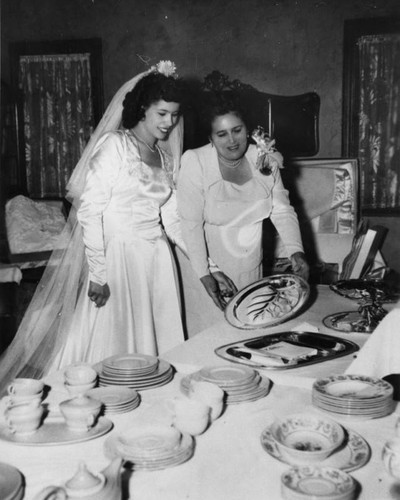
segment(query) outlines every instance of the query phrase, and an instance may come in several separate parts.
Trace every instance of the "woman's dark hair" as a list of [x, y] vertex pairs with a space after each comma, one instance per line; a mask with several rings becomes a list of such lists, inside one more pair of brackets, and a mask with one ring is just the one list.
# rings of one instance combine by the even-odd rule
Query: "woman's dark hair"
[[232, 113], [238, 117], [247, 125], [247, 117], [244, 109], [240, 103], [239, 96], [232, 91], [210, 92], [204, 92], [204, 99], [205, 105], [201, 112], [201, 119], [203, 127], [207, 132], [210, 137], [212, 129], [212, 124], [217, 117]]
[[132, 128], [145, 116], [145, 112], [150, 105], [161, 100], [168, 102], [172, 102], [181, 103], [184, 98], [184, 90], [181, 80], [159, 73], [150, 73], [141, 79], [131, 91], [127, 93], [123, 102], [122, 121], [123, 127], [128, 129]]

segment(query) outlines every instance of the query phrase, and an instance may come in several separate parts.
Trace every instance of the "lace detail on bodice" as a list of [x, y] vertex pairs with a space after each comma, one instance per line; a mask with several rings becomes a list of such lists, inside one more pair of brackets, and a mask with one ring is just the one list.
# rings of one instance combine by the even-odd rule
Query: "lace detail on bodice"
[[[149, 181], [153, 174], [153, 169], [143, 161], [140, 155], [137, 141], [132, 133], [127, 130], [126, 135], [128, 142], [127, 167], [129, 175], [133, 176], [144, 181]], [[162, 166], [159, 173], [159, 179], [165, 181], [166, 184], [172, 188], [174, 187], [173, 176], [173, 159], [164, 151], [156, 145], [156, 147], [160, 155]]]

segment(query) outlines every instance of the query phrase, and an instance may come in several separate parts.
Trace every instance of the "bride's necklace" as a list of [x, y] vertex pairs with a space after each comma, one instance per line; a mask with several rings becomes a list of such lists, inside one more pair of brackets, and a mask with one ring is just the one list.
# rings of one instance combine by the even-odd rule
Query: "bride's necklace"
[[132, 130], [133, 131], [131, 131], [133, 135], [138, 141], [144, 145], [153, 153], [157, 153], [158, 151], [156, 145], [154, 148], [152, 147], [145, 141], [141, 138]]
[[220, 163], [224, 166], [228, 168], [235, 169], [240, 166], [241, 162], [242, 164], [243, 157], [242, 157], [237, 160], [229, 160], [225, 158], [220, 155], [218, 155], [218, 159]]

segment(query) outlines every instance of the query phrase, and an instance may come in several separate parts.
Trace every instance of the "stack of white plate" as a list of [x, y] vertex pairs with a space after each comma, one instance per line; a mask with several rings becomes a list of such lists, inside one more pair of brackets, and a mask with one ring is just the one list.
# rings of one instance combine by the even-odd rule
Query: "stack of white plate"
[[316, 380], [313, 385], [312, 398], [313, 405], [323, 410], [339, 416], [352, 417], [360, 419], [368, 419], [384, 417], [394, 411], [393, 390], [393, 386], [384, 380], [376, 378], [360, 375], [332, 375], [332, 376]]
[[16, 468], [8, 464], [4, 463], [0, 463], [0, 498], [3, 500], [21, 500], [24, 495], [24, 484], [22, 475], [20, 471]]
[[117, 435], [110, 436], [105, 442], [105, 455], [111, 459], [121, 458], [136, 470], [159, 470], [175, 466], [184, 463], [192, 457], [194, 452], [194, 439], [188, 434], [182, 434], [176, 429], [172, 427], [162, 426], [152, 426], [148, 427], [137, 428]]
[[102, 402], [104, 406], [104, 415], [112, 414], [125, 413], [131, 411], [139, 406], [140, 402], [140, 397], [137, 391], [128, 387], [112, 386], [107, 387], [102, 387], [94, 388], [86, 392], [86, 395]]
[[243, 402], [255, 401], [265, 396], [269, 393], [271, 382], [267, 377], [261, 377], [257, 371], [247, 367], [239, 366], [219, 365], [221, 366], [214, 366], [206, 367], [185, 377], [181, 381], [181, 389], [184, 394], [188, 395], [190, 391], [190, 385], [192, 381], [205, 381], [213, 383], [219, 386], [226, 392], [226, 404], [235, 404]]
[[172, 380], [174, 374], [172, 366], [167, 362], [152, 356], [136, 353], [134, 354], [118, 355], [105, 359], [102, 363], [102, 370], [99, 375], [99, 387], [110, 386], [123, 386], [139, 390], [149, 389], [163, 385]]

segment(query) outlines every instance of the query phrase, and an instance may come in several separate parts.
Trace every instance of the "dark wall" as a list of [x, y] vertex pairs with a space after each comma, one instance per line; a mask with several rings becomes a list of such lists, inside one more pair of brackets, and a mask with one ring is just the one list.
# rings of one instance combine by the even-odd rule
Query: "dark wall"
[[[172, 59], [177, 65], [181, 76], [202, 78], [216, 68], [233, 79], [237, 78], [265, 92], [286, 95], [316, 91], [321, 97], [320, 124], [320, 157], [339, 157], [341, 152], [342, 86], [342, 58], [343, 24], [345, 19], [400, 16], [400, 1], [394, 0], [229, 0], [69, 0], [1, 0], [1, 29], [1, 70], [3, 79], [9, 81], [8, 42], [29, 40], [51, 40], [100, 37], [103, 41], [103, 60], [105, 105], [122, 83], [147, 67], [142, 61], [154, 63], [161, 59]], [[398, 234], [399, 218], [384, 218], [379, 221], [391, 229], [385, 245], [389, 248], [387, 253], [395, 260], [389, 263], [400, 271], [400, 260], [396, 260], [391, 233]]]

